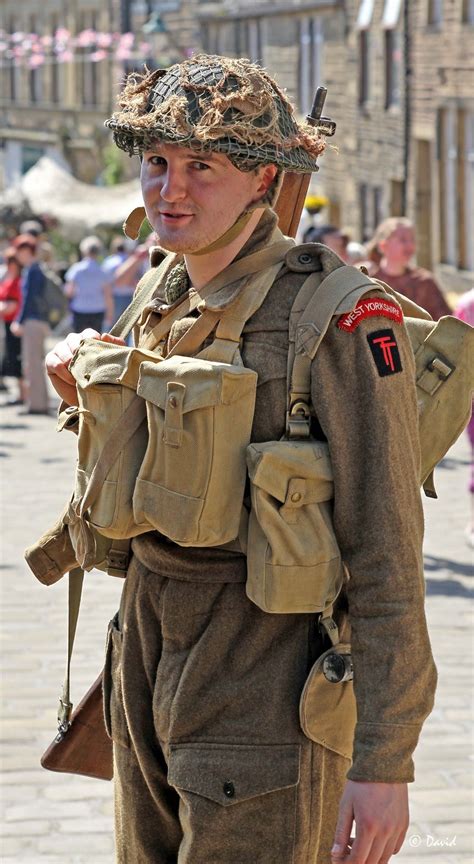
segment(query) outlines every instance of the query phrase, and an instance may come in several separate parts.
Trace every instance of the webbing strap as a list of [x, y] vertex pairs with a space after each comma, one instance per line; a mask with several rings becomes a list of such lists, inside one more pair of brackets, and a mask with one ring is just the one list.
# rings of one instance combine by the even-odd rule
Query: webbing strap
[[[141, 340], [140, 347], [152, 349], [156, 347], [169, 332], [174, 323], [196, 309], [207, 298], [222, 288], [231, 284], [246, 276], [251, 275], [282, 260], [288, 251], [294, 244], [292, 240], [283, 238], [282, 233], [277, 232], [283, 239], [276, 241], [269, 246], [234, 262], [199, 290], [191, 289], [181, 302], [174, 306]], [[163, 308], [166, 313], [166, 307]]]
[[[287, 435], [291, 438], [304, 438], [310, 435], [310, 418], [309, 414], [311, 379], [311, 364], [331, 322], [333, 316], [352, 310], [360, 297], [374, 288], [374, 283], [368, 276], [356, 268], [344, 265], [335, 269], [319, 283], [321, 276], [319, 272], [312, 273], [305, 282], [296, 299], [310, 297], [294, 328], [295, 347], [290, 344], [289, 373], [288, 378], [289, 402], [287, 418]], [[377, 286], [378, 291], [382, 286]]]
[[70, 700], [70, 674], [71, 660], [75, 637], [82, 592], [84, 572], [81, 568], [74, 568], [69, 573], [68, 598], [68, 647], [66, 673], [59, 705], [58, 714], [58, 728], [60, 733], [64, 734], [67, 730], [69, 726], [72, 709], [72, 704]]
[[154, 268], [146, 273], [138, 283], [134, 296], [131, 302], [108, 333], [117, 337], [126, 338], [139, 318], [145, 306], [152, 298], [158, 285], [166, 274], [175, 264], [178, 256], [173, 254], [166, 257], [157, 269]]
[[166, 355], [166, 359], [175, 355], [190, 356], [195, 355], [207, 337], [212, 333], [219, 319], [219, 313], [208, 310], [204, 310], [200, 315]]
[[146, 418], [146, 403], [140, 396], [136, 395], [117, 421], [102, 449], [91, 475], [85, 492], [79, 504], [76, 514], [81, 519], [85, 514], [87, 509], [94, 503], [101, 488], [109, 472], [121, 451], [137, 429]]

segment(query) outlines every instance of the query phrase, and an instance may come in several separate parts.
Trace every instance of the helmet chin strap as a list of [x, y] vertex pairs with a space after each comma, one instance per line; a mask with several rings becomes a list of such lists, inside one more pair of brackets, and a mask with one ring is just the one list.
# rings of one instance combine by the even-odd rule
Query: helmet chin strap
[[[191, 252], [194, 255], [199, 256], [213, 252], [223, 248], [234, 240], [244, 229], [248, 223], [253, 213], [256, 209], [267, 208], [272, 208], [276, 202], [283, 180], [283, 172], [279, 171], [263, 198], [253, 203], [240, 215], [236, 221], [225, 233], [208, 245], [199, 250]], [[146, 212], [144, 207], [138, 207], [131, 212], [123, 224], [123, 230], [126, 236], [134, 240], [138, 238], [142, 224], [146, 217]]]

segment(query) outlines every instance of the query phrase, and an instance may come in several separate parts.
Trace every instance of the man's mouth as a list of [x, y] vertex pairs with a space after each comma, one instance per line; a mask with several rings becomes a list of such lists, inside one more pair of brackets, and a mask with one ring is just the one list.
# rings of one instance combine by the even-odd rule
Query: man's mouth
[[164, 211], [160, 211], [160, 216], [163, 222], [168, 223], [175, 223], [192, 218], [192, 214], [183, 212], [183, 213], [178, 212]]

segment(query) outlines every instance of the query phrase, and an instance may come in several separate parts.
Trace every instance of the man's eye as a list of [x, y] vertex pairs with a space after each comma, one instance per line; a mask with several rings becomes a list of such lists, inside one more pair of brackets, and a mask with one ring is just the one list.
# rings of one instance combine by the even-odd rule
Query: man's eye
[[148, 162], [150, 165], [161, 167], [166, 165], [166, 162], [164, 158], [156, 155], [149, 157]]
[[207, 163], [198, 161], [197, 160], [193, 162], [192, 163], [192, 167], [199, 171], [201, 171], [208, 170], [210, 167]]

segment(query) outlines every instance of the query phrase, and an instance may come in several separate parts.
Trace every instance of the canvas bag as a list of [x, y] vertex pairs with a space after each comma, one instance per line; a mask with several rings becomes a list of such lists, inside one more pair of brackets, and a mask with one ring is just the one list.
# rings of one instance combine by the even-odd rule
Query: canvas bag
[[[334, 601], [342, 582], [342, 568], [330, 517], [333, 493], [331, 464], [327, 449], [322, 457], [313, 458], [324, 446], [310, 438], [310, 385], [311, 363], [333, 317], [352, 310], [360, 298], [377, 287], [386, 290], [388, 286], [370, 279], [363, 271], [345, 265], [331, 252], [334, 269], [321, 283], [319, 273], [311, 273], [298, 294], [290, 316], [290, 346], [288, 363], [289, 403], [285, 441], [249, 445], [247, 459], [251, 487], [252, 509], [249, 517], [247, 594], [264, 612], [321, 612]], [[420, 481], [427, 495], [434, 497], [433, 470], [469, 421], [473, 384], [472, 356], [474, 332], [469, 325], [448, 316], [434, 323], [425, 311], [412, 302], [391, 290], [407, 316], [405, 321], [415, 355], [420, 437], [422, 459]], [[294, 459], [295, 446], [312, 458]], [[281, 484], [275, 481], [274, 473], [277, 465], [283, 479]]]
[[[280, 236], [268, 248], [238, 261], [198, 293], [171, 308], [143, 343], [156, 346], [169, 331], [174, 321], [201, 304], [205, 296], [233, 279], [248, 278], [229, 312], [202, 314], [166, 359], [145, 347], [134, 349], [92, 339], [84, 340], [69, 367], [77, 382], [79, 407], [71, 409], [70, 424], [79, 421], [78, 460], [75, 491], [66, 518], [78, 561], [86, 570], [93, 566], [97, 548], [97, 533], [108, 538], [126, 539], [151, 530], [169, 531], [174, 542], [220, 545], [238, 533], [245, 480], [245, 448], [249, 440], [253, 416], [256, 384], [256, 373], [244, 368], [238, 351], [241, 329], [269, 290], [292, 242]], [[192, 469], [184, 473], [187, 484], [179, 485], [184, 467], [192, 468], [198, 452], [193, 438], [199, 432], [199, 443], [215, 456], [222, 452], [216, 469], [208, 459], [208, 475], [201, 484], [201, 492], [209, 503], [203, 517], [221, 516], [221, 530], [204, 527]], [[192, 352], [218, 324], [215, 342], [197, 358], [171, 356], [177, 349]], [[187, 421], [182, 436], [171, 430], [173, 412], [170, 398], [180, 400], [181, 417], [191, 421], [191, 432]], [[182, 519], [170, 519], [170, 502], [175, 496]], [[136, 299], [135, 308], [141, 311], [149, 296]], [[166, 259], [160, 269], [163, 274], [174, 262]], [[138, 474], [140, 481], [135, 502], [134, 493]], [[236, 446], [230, 459], [229, 440]], [[152, 486], [154, 496], [161, 496], [161, 503], [150, 496]], [[178, 492], [172, 488], [173, 476], [178, 485]], [[145, 454], [145, 471], [139, 470]], [[155, 286], [160, 272], [146, 291]], [[223, 459], [230, 469], [222, 472]], [[188, 384], [182, 384], [184, 370]], [[159, 415], [165, 416], [165, 430]], [[197, 520], [201, 527], [193, 530]]]
[[[142, 363], [137, 392], [146, 402], [150, 434], [147, 449], [136, 482], [133, 499], [134, 514], [137, 525], [148, 525], [182, 546], [218, 546], [234, 540], [239, 532], [246, 479], [246, 449], [250, 440], [255, 405], [257, 374], [243, 365], [239, 348], [242, 330], [246, 322], [261, 304], [272, 285], [282, 264], [282, 258], [250, 280], [229, 309], [225, 310], [217, 325], [215, 338], [211, 345], [192, 357], [178, 354], [186, 341], [191, 349], [195, 338], [192, 327], [160, 364]], [[210, 313], [208, 330], [214, 326], [216, 313]], [[293, 243], [287, 242], [286, 251]]]

